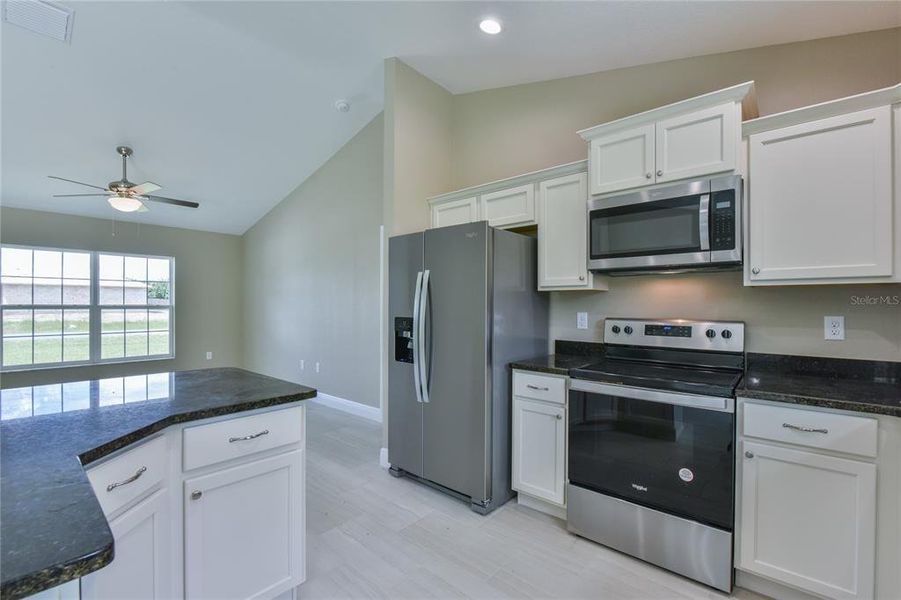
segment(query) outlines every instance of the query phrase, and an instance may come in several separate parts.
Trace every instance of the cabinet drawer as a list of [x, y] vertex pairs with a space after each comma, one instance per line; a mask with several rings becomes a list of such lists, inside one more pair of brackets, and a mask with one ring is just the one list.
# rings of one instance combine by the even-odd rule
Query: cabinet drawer
[[183, 429], [183, 469], [186, 471], [228, 460], [235, 459], [286, 445], [300, 442], [303, 438], [303, 406], [298, 406], [293, 408], [283, 409]]
[[105, 515], [109, 515], [139, 497], [166, 478], [167, 466], [167, 445], [164, 437], [160, 436], [137, 446], [88, 470], [87, 475]]
[[871, 418], [843, 415], [812, 410], [807, 410], [750, 403], [744, 403], [744, 416], [743, 435], [798, 445], [876, 458], [877, 452], [878, 420]]
[[514, 395], [542, 400], [561, 404], [565, 404], [566, 400], [565, 389], [565, 379], [561, 377], [552, 377], [519, 372], [515, 372], [513, 384]]

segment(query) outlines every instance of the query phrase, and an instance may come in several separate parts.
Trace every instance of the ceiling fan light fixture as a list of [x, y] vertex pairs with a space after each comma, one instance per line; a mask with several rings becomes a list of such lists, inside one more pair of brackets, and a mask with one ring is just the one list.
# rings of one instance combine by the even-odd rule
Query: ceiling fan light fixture
[[121, 212], [136, 212], [145, 206], [139, 199], [133, 197], [116, 195], [108, 198], [109, 204], [115, 209]]

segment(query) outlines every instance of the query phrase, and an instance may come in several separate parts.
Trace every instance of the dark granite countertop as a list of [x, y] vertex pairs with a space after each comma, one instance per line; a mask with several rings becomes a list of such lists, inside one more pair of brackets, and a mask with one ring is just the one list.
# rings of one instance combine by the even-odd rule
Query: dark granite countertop
[[604, 344], [595, 342], [581, 342], [562, 340], [555, 340], [555, 353], [516, 361], [510, 363], [510, 368], [560, 375], [568, 375], [571, 369], [581, 368], [598, 360], [604, 353]]
[[748, 353], [746, 363], [746, 373], [736, 392], [737, 396], [743, 397], [901, 417], [901, 362], [875, 361]]
[[317, 390], [235, 368], [218, 368], [0, 390], [0, 537], [3, 543], [0, 558], [0, 598], [11, 599], [24, 597], [92, 572], [110, 563], [113, 557], [113, 537], [83, 466], [174, 424], [294, 402], [314, 397]]

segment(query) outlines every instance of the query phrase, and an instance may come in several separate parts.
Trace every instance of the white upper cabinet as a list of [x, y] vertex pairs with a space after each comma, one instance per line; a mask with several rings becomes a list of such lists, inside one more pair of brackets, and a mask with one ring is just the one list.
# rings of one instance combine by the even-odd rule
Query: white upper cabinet
[[655, 144], [655, 131], [654, 124], [600, 136], [590, 141], [591, 194], [599, 194], [646, 185], [654, 182], [655, 158], [654, 150]]
[[660, 183], [712, 174], [736, 169], [740, 129], [739, 115], [733, 102], [716, 106], [656, 122], [655, 154], [656, 158], [655, 182]]
[[432, 228], [455, 225], [477, 221], [479, 220], [478, 197], [468, 197], [435, 204], [431, 205], [431, 218]]
[[538, 289], [548, 291], [567, 289], [606, 289], [606, 280], [588, 271], [587, 264], [588, 243], [587, 238], [587, 173], [578, 173], [539, 182], [538, 202], [540, 226], [538, 230]]
[[481, 220], [487, 220], [490, 226], [501, 228], [524, 226], [535, 223], [535, 187], [532, 183], [481, 195]]
[[643, 186], [736, 171], [739, 163], [742, 118], [753, 118], [758, 114], [752, 81], [580, 131], [580, 135], [589, 143], [590, 194], [603, 195]]
[[[896, 139], [893, 159], [892, 101], [901, 102], [901, 85], [884, 90], [748, 122], [749, 181], [745, 283], [749, 285], [892, 282], [901, 280], [901, 225], [893, 179], [901, 176], [897, 152], [901, 140]], [[866, 102], [883, 105], [865, 107]]]

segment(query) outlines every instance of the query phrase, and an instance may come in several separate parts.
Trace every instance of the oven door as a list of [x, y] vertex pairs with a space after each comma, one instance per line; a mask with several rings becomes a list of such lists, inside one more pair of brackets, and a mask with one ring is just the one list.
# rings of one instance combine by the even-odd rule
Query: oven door
[[569, 391], [569, 483], [574, 485], [730, 531], [733, 527], [734, 445], [734, 400], [574, 380]]
[[608, 270], [652, 268], [709, 263], [711, 259], [709, 229], [710, 184], [708, 180], [632, 193], [621, 197], [591, 200], [589, 214], [589, 268], [595, 270]]

